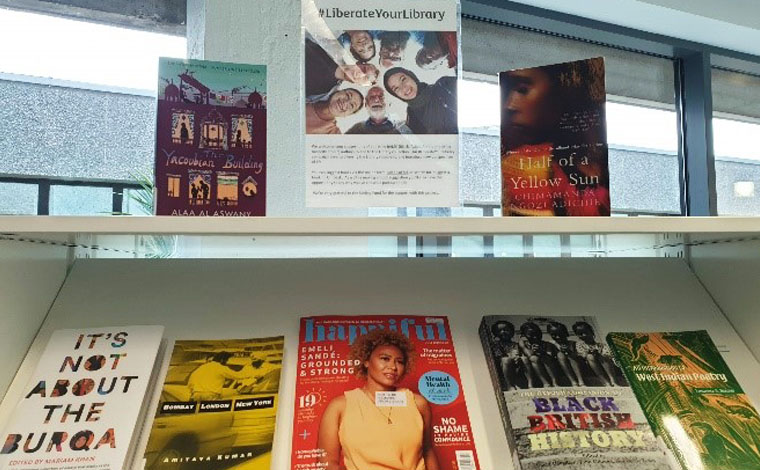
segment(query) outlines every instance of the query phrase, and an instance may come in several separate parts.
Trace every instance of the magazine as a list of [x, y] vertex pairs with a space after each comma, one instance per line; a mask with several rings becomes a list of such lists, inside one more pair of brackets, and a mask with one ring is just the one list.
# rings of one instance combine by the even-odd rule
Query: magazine
[[155, 180], [155, 215], [196, 216], [264, 216], [266, 207], [266, 116], [267, 112], [266, 67], [261, 65], [248, 65], [207, 61], [161, 58], [159, 64], [158, 102], [156, 136]]
[[163, 326], [129, 326], [91, 329], [58, 330], [53, 333], [26, 388], [25, 394], [13, 413], [9, 422], [5, 423], [0, 452], [0, 468], [18, 470], [88, 469], [119, 470], [129, 468], [134, 447], [137, 422], [143, 416], [145, 395], [150, 382], [162, 338]]
[[249, 470], [269, 470], [276, 417], [284, 340], [282, 336], [269, 338], [230, 340], [199, 340], [177, 341], [174, 346], [144, 457], [144, 468], [151, 470], [177, 469], [242, 468]]
[[438, 468], [445, 470], [475, 470], [479, 468], [450, 330], [446, 316], [371, 315], [367, 316], [326, 316], [301, 318], [299, 343], [291, 466], [292, 470], [391, 468], [407, 470]]

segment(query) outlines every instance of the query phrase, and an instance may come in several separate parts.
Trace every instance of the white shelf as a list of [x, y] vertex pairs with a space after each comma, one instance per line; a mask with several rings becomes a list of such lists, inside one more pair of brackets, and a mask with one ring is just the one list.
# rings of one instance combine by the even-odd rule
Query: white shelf
[[[506, 263], [496, 259], [425, 259], [293, 260], [82, 260], [75, 264], [41, 325], [37, 325], [27, 356], [0, 407], [0, 422], [4, 422], [26, 391], [25, 386], [52, 331], [63, 328], [94, 327], [134, 324], [163, 324], [166, 339], [210, 339], [286, 335], [277, 424], [271, 469], [289, 469], [298, 349], [298, 317], [308, 315], [337, 314], [441, 314], [449, 317], [469, 415], [482, 469], [509, 469], [511, 460], [477, 330], [481, 315], [500, 313], [548, 315], [594, 315], [602, 331], [655, 331], [707, 329], [723, 352], [723, 356], [754, 402], [760, 404], [760, 366], [736, 331], [713, 302], [709, 294], [681, 259], [666, 259], [517, 259]], [[150, 409], [156, 408], [161, 387], [153, 388]], [[146, 446], [146, 432], [138, 444], [138, 456]], [[150, 412], [143, 428], [151, 426]]]
[[435, 235], [444, 236], [532, 234], [714, 234], [760, 234], [760, 218], [743, 217], [527, 217], [451, 217], [441, 218], [409, 217], [384, 217], [284, 218], [276, 217], [254, 218], [198, 218], [155, 216], [0, 216], [0, 233], [62, 235], [66, 234], [123, 235], [157, 234], [162, 235], [199, 235], [324, 236], [352, 236]]

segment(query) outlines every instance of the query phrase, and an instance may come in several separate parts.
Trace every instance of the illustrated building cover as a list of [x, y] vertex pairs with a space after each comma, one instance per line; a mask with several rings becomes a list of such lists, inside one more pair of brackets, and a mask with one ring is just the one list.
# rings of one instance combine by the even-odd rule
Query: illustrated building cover
[[631, 470], [670, 470], [673, 463], [664, 450], [664, 446], [656, 440], [635, 397], [591, 317], [539, 317], [510, 315], [483, 317], [479, 330], [516, 470]]
[[249, 470], [269, 470], [276, 415], [284, 339], [280, 337], [228, 340], [199, 340], [177, 341], [174, 346], [145, 453], [144, 468], [152, 470], [177, 469], [187, 470], [217, 468], [237, 468]]
[[605, 112], [605, 75], [603, 58], [596, 58], [553, 65], [502, 72], [499, 76], [501, 95], [501, 148], [502, 210], [504, 216], [610, 216], [609, 180]]
[[457, 100], [457, 78], [460, 70], [458, 33], [459, 25], [458, 4], [457, 0], [385, 0], [381, 3], [346, 0], [302, 0], [302, 16], [304, 36], [304, 112], [306, 156], [306, 202], [308, 207], [450, 207], [459, 205], [458, 180], [458, 160], [459, 146]]
[[136, 425], [144, 410], [143, 404], [161, 342], [163, 328], [156, 326], [129, 326], [92, 329], [57, 330], [53, 333], [9, 422], [5, 424], [0, 453], [0, 467], [4, 470], [45, 470], [74, 469], [120, 470], [128, 468], [133, 452]]
[[266, 67], [262, 65], [248, 65], [207, 61], [160, 58], [159, 69], [155, 172], [155, 211], [157, 215], [196, 216], [265, 216], [266, 176], [266, 116], [267, 110]]
[[302, 318], [300, 327], [291, 466], [292, 470], [344, 469], [353, 470], [388, 468], [403, 470], [438, 468], [442, 470], [475, 470], [479, 468], [455, 353], [447, 318], [442, 316], [322, 316]]
[[672, 449], [684, 470], [744, 470], [760, 468], [760, 417], [727, 365], [706, 330], [663, 333], [609, 333], [608, 339], [624, 370], [654, 430]]

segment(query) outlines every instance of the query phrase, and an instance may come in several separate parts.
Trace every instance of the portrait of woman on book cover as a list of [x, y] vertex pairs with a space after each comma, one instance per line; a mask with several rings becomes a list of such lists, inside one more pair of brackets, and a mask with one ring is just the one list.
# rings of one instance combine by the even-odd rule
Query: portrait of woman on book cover
[[397, 385], [411, 371], [414, 359], [413, 345], [404, 335], [395, 331], [378, 329], [358, 338], [351, 347], [349, 358], [357, 363], [355, 375], [364, 381], [362, 386], [345, 392], [331, 400], [323, 414], [319, 426], [317, 447], [324, 451], [320, 461], [327, 470], [367, 470], [391, 468], [401, 470], [439, 470], [439, 463], [433, 447], [432, 430], [432, 416], [430, 404], [423, 396]]
[[610, 215], [609, 183], [606, 140], [604, 63], [602, 57], [574, 62], [502, 72], [500, 78], [502, 110], [501, 128], [502, 206], [504, 216], [601, 216]]

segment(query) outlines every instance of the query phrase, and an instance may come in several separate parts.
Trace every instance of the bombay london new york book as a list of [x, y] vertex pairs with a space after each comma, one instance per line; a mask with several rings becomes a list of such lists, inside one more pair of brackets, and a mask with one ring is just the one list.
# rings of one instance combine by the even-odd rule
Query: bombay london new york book
[[669, 470], [673, 464], [663, 445], [656, 440], [634, 396], [597, 327], [592, 317], [546, 317], [515, 315], [490, 315], [483, 318], [480, 327], [480, 334], [515, 468], [519, 470]]
[[150, 470], [191, 470], [226, 469], [269, 470], [275, 425], [284, 340], [282, 336], [269, 338], [214, 340], [188, 340], [175, 342], [144, 456], [144, 468]]
[[144, 413], [144, 399], [150, 383], [164, 327], [154, 326], [128, 326], [107, 328], [58, 330], [53, 333], [42, 354], [21, 399], [8, 423], [4, 423], [3, 443], [0, 452], [0, 468], [4, 470], [120, 470], [129, 468], [134, 450], [137, 423]]

